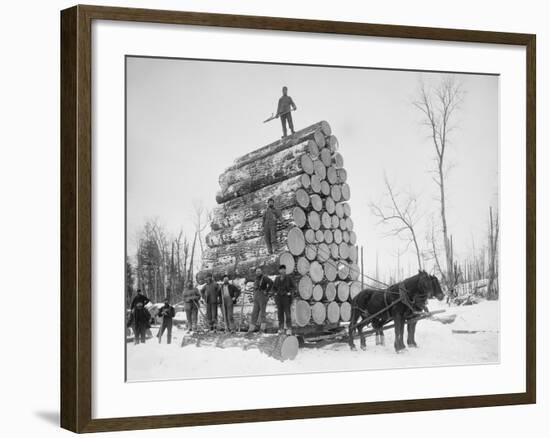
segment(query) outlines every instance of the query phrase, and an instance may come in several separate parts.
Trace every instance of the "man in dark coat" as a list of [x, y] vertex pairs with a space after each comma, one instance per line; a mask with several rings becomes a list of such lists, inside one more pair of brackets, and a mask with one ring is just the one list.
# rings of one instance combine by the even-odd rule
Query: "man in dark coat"
[[276, 114], [277, 117], [280, 117], [282, 125], [283, 133], [282, 139], [287, 136], [287, 131], [286, 124], [287, 122], [292, 134], [294, 134], [294, 129], [292, 117], [291, 110], [296, 110], [297, 108], [292, 98], [287, 95], [288, 90], [286, 86], [281, 89], [283, 94], [278, 102], [278, 106]]
[[273, 281], [268, 276], [264, 275], [261, 268], [256, 268], [256, 278], [254, 284], [254, 301], [251, 319], [248, 332], [251, 333], [255, 331], [256, 325], [259, 321], [260, 327], [260, 332], [265, 332], [266, 326], [265, 318], [266, 314], [266, 307], [273, 285]]
[[226, 329], [229, 329], [232, 333], [235, 332], [235, 327], [233, 311], [234, 306], [241, 292], [239, 288], [233, 284], [229, 283], [229, 277], [225, 274], [221, 288], [221, 302], [223, 315], [226, 320]]
[[219, 286], [213, 279], [212, 275], [210, 273], [206, 279], [206, 284], [202, 291], [202, 296], [206, 304], [206, 316], [209, 330], [216, 330], [217, 320], [217, 313], [218, 305], [221, 301], [221, 290]]
[[137, 290], [137, 294], [133, 299], [130, 308], [133, 309], [135, 308], [137, 303], [141, 303], [144, 307], [145, 306], [150, 302], [150, 299], [143, 294], [140, 288]]
[[159, 309], [158, 316], [162, 317], [162, 321], [161, 325], [159, 329], [158, 336], [159, 343], [161, 343], [162, 336], [165, 330], [167, 330], [167, 343], [170, 344], [171, 342], [173, 319], [175, 315], [175, 311], [174, 307], [169, 304], [168, 297], [164, 301], [164, 306]]
[[151, 316], [148, 310], [144, 306], [142, 302], [138, 301], [135, 306], [135, 308], [131, 311], [129, 320], [127, 326], [132, 328], [134, 332], [135, 342], [136, 345], [140, 343], [145, 343], [146, 339], [146, 332], [150, 327], [150, 322]]
[[197, 325], [199, 305], [199, 301], [201, 297], [200, 293], [197, 288], [193, 287], [193, 282], [188, 280], [187, 284], [187, 288], [183, 292], [183, 296], [184, 308], [186, 315], [187, 327], [187, 331], [194, 331], [197, 329]]
[[268, 199], [268, 205], [264, 213], [263, 218], [263, 225], [264, 237], [269, 254], [273, 254], [273, 246], [276, 241], [277, 222], [281, 219], [281, 215], [280, 211], [275, 208], [273, 198]]
[[292, 298], [296, 288], [295, 283], [291, 276], [287, 275], [285, 265], [281, 265], [279, 268], [279, 274], [274, 281], [273, 288], [275, 295], [275, 299], [277, 307], [279, 328], [279, 333], [283, 333], [286, 324], [286, 334], [292, 334], [291, 311]]

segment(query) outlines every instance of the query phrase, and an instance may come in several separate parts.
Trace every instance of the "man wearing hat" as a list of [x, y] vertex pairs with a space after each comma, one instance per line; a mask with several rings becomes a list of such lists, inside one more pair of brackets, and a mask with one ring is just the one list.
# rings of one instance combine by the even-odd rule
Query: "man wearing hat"
[[217, 320], [217, 313], [218, 305], [221, 301], [221, 291], [219, 286], [213, 279], [212, 274], [208, 274], [206, 278], [206, 284], [202, 291], [202, 297], [206, 304], [206, 317], [209, 330], [216, 330]]
[[136, 307], [137, 303], [141, 303], [144, 307], [145, 306], [150, 302], [150, 299], [143, 294], [141, 289], [137, 289], [137, 294], [133, 299], [130, 307], [132, 310]]
[[187, 328], [188, 332], [197, 330], [197, 325], [199, 305], [199, 301], [201, 297], [200, 293], [197, 288], [193, 287], [193, 283], [190, 279], [187, 283], [186, 288], [183, 292], [183, 296], [184, 308], [186, 314]]
[[263, 218], [263, 224], [264, 236], [266, 244], [269, 254], [273, 254], [273, 245], [276, 241], [277, 224], [281, 217], [281, 213], [275, 208], [274, 203], [274, 199], [270, 198], [268, 201], [268, 205], [264, 213]]
[[287, 130], [286, 125], [287, 122], [292, 134], [294, 134], [294, 129], [292, 117], [291, 110], [297, 110], [296, 106], [292, 98], [287, 94], [288, 90], [285, 85], [282, 89], [283, 94], [278, 102], [278, 106], [276, 116], [280, 117], [282, 125], [283, 133], [282, 139], [287, 136]]
[[285, 265], [280, 265], [279, 270], [279, 274], [274, 281], [273, 288], [275, 295], [275, 300], [277, 307], [279, 330], [280, 335], [283, 332], [286, 324], [286, 332], [288, 335], [292, 334], [291, 311], [292, 298], [294, 293], [296, 290], [296, 286], [294, 281], [291, 276], [287, 275]]
[[165, 330], [167, 330], [167, 343], [170, 344], [171, 342], [172, 333], [173, 319], [175, 315], [175, 311], [174, 307], [169, 304], [169, 299], [165, 298], [163, 307], [159, 308], [158, 316], [162, 318], [162, 322], [158, 332], [158, 340], [160, 344], [161, 342], [162, 336]]
[[260, 327], [260, 332], [264, 332], [266, 328], [265, 318], [266, 314], [266, 308], [270, 293], [273, 286], [273, 281], [266, 275], [264, 275], [261, 268], [257, 268], [255, 272], [256, 276], [254, 284], [254, 301], [251, 319], [248, 332], [251, 333], [255, 332], [256, 325], [259, 321]]
[[233, 312], [234, 305], [241, 292], [239, 288], [233, 284], [229, 283], [229, 279], [228, 275], [225, 275], [221, 287], [221, 302], [223, 314], [226, 321], [226, 326], [232, 333], [235, 332], [235, 326]]

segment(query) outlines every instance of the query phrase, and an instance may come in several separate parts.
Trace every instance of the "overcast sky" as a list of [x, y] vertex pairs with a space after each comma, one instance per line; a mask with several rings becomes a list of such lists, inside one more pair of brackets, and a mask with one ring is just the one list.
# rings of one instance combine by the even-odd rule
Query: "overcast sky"
[[[412, 106], [421, 80], [428, 84], [438, 82], [446, 74], [398, 71], [241, 63], [132, 57], [127, 59], [127, 210], [128, 250], [130, 257], [135, 254], [137, 233], [148, 218], [158, 218], [168, 231], [175, 234], [181, 229], [189, 238], [193, 237], [192, 203], [201, 200], [206, 208], [214, 208], [219, 175], [237, 157], [274, 141], [282, 135], [279, 119], [265, 124], [262, 121], [275, 112], [282, 85], [286, 85], [298, 108], [293, 115], [295, 127], [299, 129], [321, 120], [327, 120], [338, 139], [348, 174], [352, 197], [350, 202], [359, 244], [364, 246], [366, 272], [373, 274], [378, 252], [381, 275], [395, 269], [397, 251], [404, 248], [403, 242], [385, 235], [386, 229], [378, 225], [368, 203], [382, 199], [384, 171], [397, 190], [416, 193], [422, 218], [417, 229], [422, 247], [427, 248], [425, 239], [432, 215], [439, 225], [437, 189], [432, 177], [434, 150], [427, 131], [421, 124], [421, 114]], [[460, 256], [486, 243], [488, 207], [498, 203], [498, 76], [453, 74], [462, 84], [466, 94], [457, 117], [457, 129], [452, 133], [448, 159], [453, 166], [447, 180], [448, 226], [454, 238], [455, 253]], [[405, 270], [416, 267], [412, 250], [400, 259]]]

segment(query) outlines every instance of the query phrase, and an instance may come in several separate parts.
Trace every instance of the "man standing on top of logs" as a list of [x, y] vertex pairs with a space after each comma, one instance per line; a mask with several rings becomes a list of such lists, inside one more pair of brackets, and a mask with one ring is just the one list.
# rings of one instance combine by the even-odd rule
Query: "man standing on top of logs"
[[273, 285], [273, 289], [275, 293], [275, 299], [277, 307], [279, 330], [279, 334], [283, 334], [286, 323], [286, 334], [291, 336], [292, 332], [291, 313], [292, 296], [296, 289], [295, 283], [291, 276], [287, 275], [285, 265], [280, 265], [279, 270], [279, 274], [276, 278]]
[[281, 214], [274, 206], [274, 199], [270, 198], [268, 201], [268, 206], [265, 211], [263, 217], [263, 226], [264, 236], [267, 247], [269, 254], [273, 254], [273, 246], [276, 241], [277, 222], [281, 219]]
[[217, 322], [217, 311], [218, 305], [221, 301], [221, 291], [219, 285], [213, 279], [212, 274], [208, 274], [206, 278], [206, 284], [202, 291], [202, 296], [206, 304], [206, 317], [209, 330], [216, 330]]
[[254, 284], [254, 301], [250, 324], [249, 326], [248, 333], [253, 333], [255, 330], [257, 322], [259, 321], [260, 327], [260, 332], [265, 332], [266, 326], [265, 318], [266, 316], [266, 307], [273, 285], [273, 281], [268, 276], [264, 275], [261, 268], [257, 268], [255, 272], [256, 274], [256, 278]]
[[233, 333], [235, 332], [235, 326], [233, 312], [233, 308], [236, 303], [241, 291], [238, 287], [234, 285], [229, 283], [229, 277], [225, 274], [221, 288], [221, 301], [222, 309], [226, 324], [226, 328]]
[[282, 139], [287, 136], [287, 131], [286, 124], [287, 122], [292, 134], [295, 134], [291, 112], [292, 110], [296, 110], [297, 108], [292, 98], [286, 94], [288, 90], [285, 85], [282, 89], [283, 94], [278, 102], [278, 106], [276, 114], [276, 117], [280, 117], [282, 125], [283, 133]]

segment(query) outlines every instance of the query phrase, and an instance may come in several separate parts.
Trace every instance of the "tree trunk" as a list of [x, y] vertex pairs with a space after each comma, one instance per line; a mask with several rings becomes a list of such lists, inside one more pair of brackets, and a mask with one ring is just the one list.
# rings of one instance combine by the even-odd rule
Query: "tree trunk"
[[226, 172], [236, 169], [256, 160], [260, 160], [281, 151], [289, 148], [306, 140], [311, 139], [315, 140], [319, 147], [323, 147], [325, 142], [325, 136], [331, 135], [331, 129], [329, 124], [325, 121], [321, 121], [296, 132], [295, 134], [276, 141], [270, 144], [242, 156], [235, 160], [233, 165], [226, 169]]

